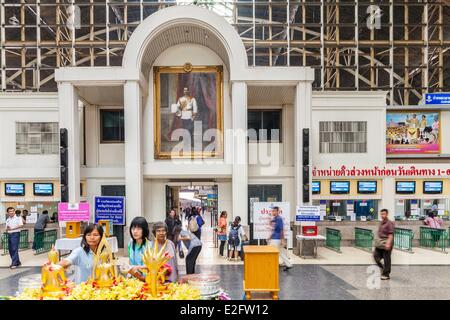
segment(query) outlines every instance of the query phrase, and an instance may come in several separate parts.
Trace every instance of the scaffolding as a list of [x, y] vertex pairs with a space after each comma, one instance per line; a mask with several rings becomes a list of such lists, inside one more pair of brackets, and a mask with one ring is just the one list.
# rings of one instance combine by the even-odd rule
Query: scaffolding
[[313, 85], [315, 90], [345, 91], [366, 90], [384, 90], [389, 92], [387, 105], [419, 105], [424, 93], [450, 91], [450, 1], [390, 0], [384, 1], [360, 0], [270, 0], [264, 1], [246, 0], [213, 1], [203, 0], [182, 1], [132, 0], [0, 0], [0, 51], [1, 72], [0, 87], [2, 92], [27, 91], [57, 91], [53, 70], [66, 66], [120, 66], [127, 41], [140, 22], [158, 10], [175, 5], [196, 5], [205, 7], [221, 15], [234, 26], [246, 47], [249, 66], [308, 66], [314, 68], [316, 79]]

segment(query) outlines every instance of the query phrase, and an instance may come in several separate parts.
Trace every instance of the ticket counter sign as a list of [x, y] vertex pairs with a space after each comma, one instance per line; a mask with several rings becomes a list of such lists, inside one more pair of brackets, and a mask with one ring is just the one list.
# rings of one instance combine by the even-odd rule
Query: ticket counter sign
[[90, 207], [89, 203], [85, 202], [79, 203], [70, 203], [62, 202], [58, 204], [58, 221], [63, 222], [72, 221], [70, 222], [83, 221], [90, 221]]
[[266, 240], [270, 238], [272, 234], [272, 226], [271, 222], [273, 218], [272, 213], [272, 208], [275, 206], [279, 207], [279, 215], [282, 217], [283, 221], [284, 237], [287, 239], [290, 226], [290, 203], [286, 202], [253, 202], [253, 239], [262, 239]]
[[115, 196], [94, 196], [95, 210], [95, 223], [101, 220], [111, 220], [113, 223], [113, 225], [125, 225], [125, 197]]
[[320, 206], [297, 206], [296, 211], [296, 218], [295, 223], [298, 224], [305, 221], [320, 221]]

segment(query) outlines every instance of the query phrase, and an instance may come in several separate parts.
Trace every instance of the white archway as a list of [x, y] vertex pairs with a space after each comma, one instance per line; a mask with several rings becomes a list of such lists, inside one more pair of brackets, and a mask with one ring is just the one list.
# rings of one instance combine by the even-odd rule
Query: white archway
[[[246, 51], [241, 39], [235, 29], [222, 17], [206, 9], [195, 6], [174, 6], [157, 12], [152, 15], [143, 21], [133, 33], [125, 49], [122, 66], [126, 69], [135, 70], [141, 70], [145, 76], [157, 56], [170, 46], [182, 43], [197, 43], [209, 47], [219, 55], [227, 66], [230, 73], [230, 80], [234, 80], [233, 74], [238, 74], [247, 68], [248, 64]], [[169, 30], [174, 30], [189, 27], [194, 28], [192, 34], [185, 38], [178, 32], [167, 34], [161, 39], [162, 35]], [[203, 31], [203, 34], [199, 33], [199, 29]]]

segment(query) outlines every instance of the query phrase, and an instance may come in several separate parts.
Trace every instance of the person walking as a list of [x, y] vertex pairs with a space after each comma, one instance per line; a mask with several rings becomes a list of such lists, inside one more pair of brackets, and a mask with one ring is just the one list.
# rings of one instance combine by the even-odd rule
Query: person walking
[[8, 207], [6, 211], [7, 211], [8, 217], [6, 221], [6, 231], [8, 235], [8, 247], [10, 256], [12, 261], [10, 267], [12, 270], [22, 265], [19, 258], [19, 252], [20, 235], [21, 227], [23, 226], [23, 222], [21, 217], [16, 215], [16, 210], [12, 207]]
[[282, 263], [285, 267], [282, 271], [287, 271], [292, 268], [292, 264], [289, 259], [287, 250], [284, 247], [286, 244], [284, 233], [284, 225], [283, 218], [279, 214], [279, 207], [275, 206], [272, 209], [272, 217], [271, 223], [272, 231], [270, 239], [268, 240], [268, 244], [277, 247], [279, 250], [279, 257]]
[[217, 233], [218, 239], [220, 242], [219, 253], [221, 257], [224, 257], [224, 250], [225, 244], [227, 240], [227, 212], [222, 210], [219, 220], [217, 228]]
[[[44, 210], [37, 220], [34, 227], [34, 233], [32, 249], [35, 250], [36, 250], [36, 241], [38, 233], [39, 233], [43, 232], [46, 226], [50, 219], [49, 220], [48, 211], [46, 210]], [[41, 237], [41, 241], [43, 240]]]
[[[383, 208], [380, 212], [381, 220], [378, 230], [378, 239], [376, 239], [375, 243], [374, 258], [377, 265], [382, 269], [381, 280], [390, 280], [391, 264], [391, 255], [393, 246], [394, 228], [394, 223], [388, 219], [388, 210]], [[382, 259], [384, 262], [384, 266], [381, 262]]]

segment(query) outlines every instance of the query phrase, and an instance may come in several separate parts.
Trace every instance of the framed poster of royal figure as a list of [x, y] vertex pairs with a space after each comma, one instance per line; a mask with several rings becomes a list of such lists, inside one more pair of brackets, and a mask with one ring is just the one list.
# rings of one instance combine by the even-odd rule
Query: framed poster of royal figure
[[154, 67], [154, 85], [155, 99], [154, 108], [155, 148], [155, 159], [200, 158], [223, 158], [223, 66], [194, 66], [187, 63], [183, 66], [175, 67]]

